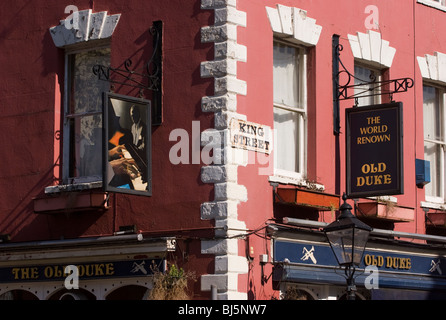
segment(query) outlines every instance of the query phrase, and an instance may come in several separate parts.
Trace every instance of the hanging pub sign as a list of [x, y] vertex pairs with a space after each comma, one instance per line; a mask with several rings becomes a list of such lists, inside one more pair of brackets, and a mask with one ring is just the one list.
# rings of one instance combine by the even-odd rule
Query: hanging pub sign
[[143, 99], [120, 95], [112, 93], [105, 93], [104, 98], [104, 150], [103, 183], [105, 191], [151, 196], [152, 191], [151, 172], [151, 102]]
[[403, 194], [403, 139], [402, 102], [394, 102], [385, 104], [351, 108], [346, 110], [346, 187], [348, 197], [353, 198], [386, 195]]

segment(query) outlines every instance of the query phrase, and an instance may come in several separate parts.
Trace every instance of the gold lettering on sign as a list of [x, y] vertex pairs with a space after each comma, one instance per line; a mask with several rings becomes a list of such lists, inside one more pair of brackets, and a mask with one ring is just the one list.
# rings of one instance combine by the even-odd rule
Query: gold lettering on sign
[[373, 265], [379, 267], [383, 267], [388, 269], [409, 270], [411, 269], [412, 265], [411, 258], [394, 257], [390, 256], [385, 257], [378, 255], [374, 255], [366, 254], [364, 257], [364, 263], [366, 266]]
[[14, 268], [12, 269], [12, 273], [14, 277], [15, 280], [35, 279], [38, 279], [39, 276], [37, 267], [24, 267], [20, 268]]
[[[38, 267], [16, 267], [11, 269], [12, 277], [13, 275], [14, 280], [25, 280], [40, 279], [40, 276], [45, 279], [52, 279], [64, 277], [68, 275], [64, 271], [66, 266], [55, 265], [52, 265], [43, 267], [43, 274], [39, 276], [39, 271]], [[103, 263], [81, 264], [76, 266], [79, 272], [79, 277], [90, 277], [111, 276], [115, 274], [114, 265], [111, 261], [110, 263]]]
[[363, 137], [357, 137], [357, 144], [371, 144], [391, 141], [391, 135], [387, 133], [388, 129], [388, 125], [381, 125], [381, 116], [371, 117], [366, 118], [368, 126], [360, 128], [360, 132]]
[[386, 163], [381, 163], [375, 164], [364, 164], [361, 168], [361, 172], [366, 175], [368, 174], [372, 174], [374, 175], [362, 176], [357, 177], [357, 186], [360, 187], [365, 185], [369, 186], [376, 185], [387, 185], [392, 183], [392, 179], [390, 174], [379, 174], [385, 172], [387, 168]]
[[[373, 117], [367, 117], [367, 126], [359, 128], [360, 136], [356, 138], [356, 143], [359, 145], [372, 144], [390, 142], [391, 140], [391, 134], [387, 132], [389, 129], [387, 125], [382, 123], [381, 116], [375, 116]], [[386, 163], [382, 162], [380, 163], [370, 163], [364, 164], [361, 168], [362, 175], [356, 177], [356, 187], [371, 186], [388, 185], [392, 183], [392, 175], [386, 172], [387, 168]]]

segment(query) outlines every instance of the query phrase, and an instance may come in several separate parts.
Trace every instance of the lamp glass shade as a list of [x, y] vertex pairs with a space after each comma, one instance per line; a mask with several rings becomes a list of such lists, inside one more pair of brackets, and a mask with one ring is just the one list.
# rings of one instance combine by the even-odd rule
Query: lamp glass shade
[[344, 202], [340, 208], [340, 214], [336, 221], [333, 222], [324, 228], [324, 232], [329, 242], [333, 252], [340, 266], [355, 265], [359, 266], [360, 265], [367, 241], [372, 228], [361, 221], [351, 213], [352, 207], [346, 202], [347, 198], [346, 194], [344, 193], [343, 198]]
[[355, 265], [359, 266], [361, 262], [365, 247], [369, 236], [370, 230], [357, 228], [354, 225], [349, 227], [324, 231], [337, 260], [339, 265]]

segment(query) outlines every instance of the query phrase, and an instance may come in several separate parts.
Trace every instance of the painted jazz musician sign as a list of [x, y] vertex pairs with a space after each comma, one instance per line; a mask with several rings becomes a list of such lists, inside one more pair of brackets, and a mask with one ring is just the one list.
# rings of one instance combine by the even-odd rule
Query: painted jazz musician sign
[[150, 196], [152, 191], [151, 174], [151, 136], [150, 132], [151, 124], [151, 106], [150, 101], [111, 93], [105, 93], [104, 102], [104, 145], [105, 147], [103, 183], [106, 191]]
[[346, 110], [346, 153], [347, 193], [350, 198], [386, 195], [403, 194], [403, 137], [402, 114], [402, 102], [351, 108]]

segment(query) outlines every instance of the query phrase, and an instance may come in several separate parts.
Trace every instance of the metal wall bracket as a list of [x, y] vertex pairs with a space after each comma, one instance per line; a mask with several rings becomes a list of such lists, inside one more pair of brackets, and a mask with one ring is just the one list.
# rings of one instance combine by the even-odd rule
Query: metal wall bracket
[[116, 84], [133, 87], [139, 89], [140, 96], [143, 96], [144, 89], [152, 91], [152, 125], [160, 125], [162, 122], [162, 37], [163, 27], [161, 21], [155, 21], [150, 29], [150, 32], [153, 36], [153, 52], [151, 57], [142, 70], [131, 70], [132, 60], [130, 59], [125, 60], [122, 67], [115, 68], [115, 67], [100, 65], [95, 65], [92, 71], [98, 78], [98, 80], [110, 82], [113, 91], [115, 83]]
[[[355, 99], [355, 104], [357, 107], [359, 98], [383, 95], [389, 95], [391, 101], [393, 101], [393, 94], [397, 93], [406, 92], [414, 86], [414, 80], [411, 78], [403, 78], [378, 81], [376, 77], [372, 76], [369, 81], [364, 81], [354, 76], [344, 65], [340, 57], [340, 53], [343, 49], [343, 47], [339, 42], [339, 35], [334, 35], [332, 40], [333, 52], [333, 78], [334, 124], [334, 134], [340, 134], [339, 103], [342, 100]], [[340, 84], [340, 75], [346, 75], [345, 84]], [[354, 84], [355, 80], [359, 80], [359, 83]]]

